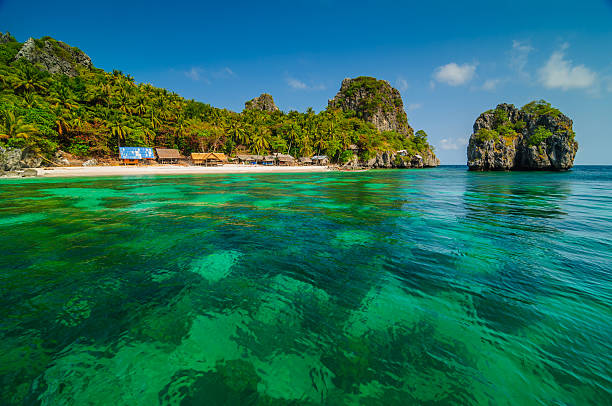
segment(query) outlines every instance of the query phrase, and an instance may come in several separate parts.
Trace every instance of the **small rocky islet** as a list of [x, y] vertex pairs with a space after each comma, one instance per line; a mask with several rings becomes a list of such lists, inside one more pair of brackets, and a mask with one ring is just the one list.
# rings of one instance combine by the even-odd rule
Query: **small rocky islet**
[[531, 102], [519, 109], [511, 104], [499, 104], [496, 108], [482, 113], [475, 121], [467, 149], [468, 169], [481, 171], [494, 170], [567, 170], [571, 168], [578, 148], [572, 120], [544, 100]]

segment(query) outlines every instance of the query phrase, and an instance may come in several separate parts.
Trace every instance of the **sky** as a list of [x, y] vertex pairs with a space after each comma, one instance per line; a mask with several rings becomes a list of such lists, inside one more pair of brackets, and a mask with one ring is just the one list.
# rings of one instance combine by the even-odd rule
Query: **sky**
[[443, 164], [466, 164], [466, 145], [477, 115], [505, 101], [519, 107], [535, 99], [545, 99], [572, 118], [580, 147], [574, 164], [612, 164], [612, 0], [502, 1], [341, 1], [327, 0], [261, 1], [107, 1], [103, 2], [28, 0], [26, 8], [22, 0], [0, 0], [0, 31], [10, 32], [20, 41], [47, 35], [85, 50], [96, 67], [110, 71], [116, 68], [135, 77], [136, 81], [166, 88], [188, 98], [235, 111], [243, 111], [244, 102], [264, 92], [270, 93], [281, 110], [323, 110], [338, 91], [343, 78], [364, 75], [386, 80], [400, 91], [411, 127], [425, 130]]

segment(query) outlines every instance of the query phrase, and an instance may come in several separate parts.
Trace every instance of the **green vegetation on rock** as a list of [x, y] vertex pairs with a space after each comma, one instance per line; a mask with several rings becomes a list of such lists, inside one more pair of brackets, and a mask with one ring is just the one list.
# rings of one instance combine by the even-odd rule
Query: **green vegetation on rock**
[[528, 145], [532, 146], [536, 146], [547, 139], [553, 135], [553, 133], [544, 127], [542, 126], [538, 126], [531, 136], [530, 136], [528, 141]]
[[556, 108], [552, 107], [550, 103], [549, 103], [544, 100], [539, 100], [537, 101], [533, 101], [529, 103], [522, 107], [521, 111], [529, 114], [533, 114], [537, 116], [547, 115], [555, 118], [562, 114], [561, 111]]

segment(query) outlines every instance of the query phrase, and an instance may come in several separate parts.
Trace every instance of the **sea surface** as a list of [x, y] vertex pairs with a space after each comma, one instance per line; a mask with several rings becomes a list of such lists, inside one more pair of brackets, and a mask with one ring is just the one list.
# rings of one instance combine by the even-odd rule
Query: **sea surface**
[[471, 173], [461, 166], [422, 170], [387, 170], [350, 173], [279, 174], [0, 180], [0, 405], [89, 405], [608, 405], [612, 403], [612, 167], [577, 167], [568, 172]]

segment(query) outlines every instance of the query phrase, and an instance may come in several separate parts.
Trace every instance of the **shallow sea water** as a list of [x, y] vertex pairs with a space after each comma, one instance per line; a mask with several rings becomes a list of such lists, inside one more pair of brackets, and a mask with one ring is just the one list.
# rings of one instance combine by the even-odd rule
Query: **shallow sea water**
[[399, 170], [340, 173], [2, 180], [0, 188], [0, 404], [85, 405], [391, 405], [428, 404], [562, 405], [611, 404], [612, 392], [612, 167], [578, 167], [567, 173], [469, 173], [462, 167], [442, 167], [429, 170]]

